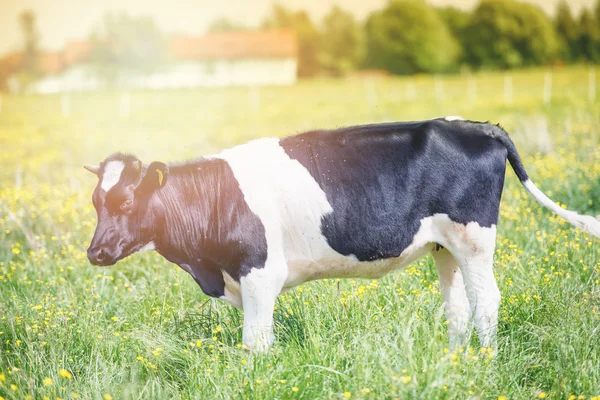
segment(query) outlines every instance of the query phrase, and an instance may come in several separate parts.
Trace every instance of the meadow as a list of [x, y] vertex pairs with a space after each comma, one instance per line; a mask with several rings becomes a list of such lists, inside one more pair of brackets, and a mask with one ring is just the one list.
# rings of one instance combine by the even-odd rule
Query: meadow
[[[502, 124], [517, 144], [532, 180], [554, 200], [577, 211], [600, 215], [600, 93], [590, 95], [590, 75], [587, 66], [558, 69], [515, 71], [507, 78], [501, 72], [462, 76], [303, 81], [292, 87], [211, 89], [129, 93], [111, 92], [44, 96], [3, 94], [0, 112], [0, 399], [340, 399], [344, 398], [409, 399], [600, 399], [600, 241], [578, 231], [538, 205], [520, 185], [508, 167], [498, 232], [495, 271], [502, 296], [498, 350], [480, 349], [474, 336], [469, 348], [449, 351], [445, 320], [435, 267], [430, 257], [380, 280], [326, 280], [308, 283], [279, 297], [275, 313], [277, 342], [267, 355], [252, 355], [241, 348], [242, 313], [227, 304], [206, 297], [188, 274], [154, 254], [137, 254], [109, 268], [90, 266], [85, 253], [97, 220], [90, 198], [97, 179], [81, 165], [98, 162], [114, 151], [132, 152], [146, 162], [192, 159], [261, 136], [286, 136], [303, 130], [396, 120], [421, 120], [450, 114]], [[551, 71], [552, 89], [549, 95], [548, 76]]]

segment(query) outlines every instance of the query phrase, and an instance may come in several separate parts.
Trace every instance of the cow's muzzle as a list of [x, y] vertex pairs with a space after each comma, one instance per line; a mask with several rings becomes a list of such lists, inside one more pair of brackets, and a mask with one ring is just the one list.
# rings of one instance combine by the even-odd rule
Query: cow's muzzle
[[98, 246], [96, 247], [90, 247], [87, 252], [88, 259], [93, 265], [100, 266], [108, 266], [113, 265], [119, 260], [119, 255], [113, 254], [104, 247], [102, 246]]

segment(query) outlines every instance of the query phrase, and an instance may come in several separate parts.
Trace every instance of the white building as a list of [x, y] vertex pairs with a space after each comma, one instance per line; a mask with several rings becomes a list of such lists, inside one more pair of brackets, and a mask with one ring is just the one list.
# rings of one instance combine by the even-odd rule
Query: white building
[[[118, 78], [116, 83], [118, 87], [134, 89], [163, 89], [209, 87], [281, 85], [293, 85], [297, 78], [297, 43], [295, 34], [288, 30], [270, 30], [268, 31], [248, 31], [211, 33], [201, 37], [171, 37], [167, 42], [168, 61], [153, 73], [136, 76], [125, 76]], [[68, 45], [63, 53], [63, 64], [59, 71], [54, 71], [32, 85], [29, 90], [39, 93], [53, 93], [71, 91], [88, 91], [100, 89], [108, 85], [97, 75], [97, 69], [89, 62], [90, 44], [85, 42], [75, 42]]]

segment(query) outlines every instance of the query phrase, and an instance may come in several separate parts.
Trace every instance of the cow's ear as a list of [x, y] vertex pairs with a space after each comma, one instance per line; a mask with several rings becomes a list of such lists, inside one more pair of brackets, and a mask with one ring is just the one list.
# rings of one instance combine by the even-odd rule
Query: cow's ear
[[169, 169], [167, 165], [161, 162], [155, 162], [157, 161], [151, 163], [148, 167], [144, 176], [140, 184], [137, 188], [137, 191], [145, 193], [150, 193], [164, 186], [168, 178]]

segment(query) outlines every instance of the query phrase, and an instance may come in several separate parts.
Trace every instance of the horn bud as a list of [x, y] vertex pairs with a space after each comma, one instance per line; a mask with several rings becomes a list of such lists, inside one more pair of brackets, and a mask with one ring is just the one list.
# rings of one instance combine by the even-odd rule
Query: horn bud
[[98, 176], [100, 170], [100, 166], [84, 165], [84, 168], [89, 171]]

